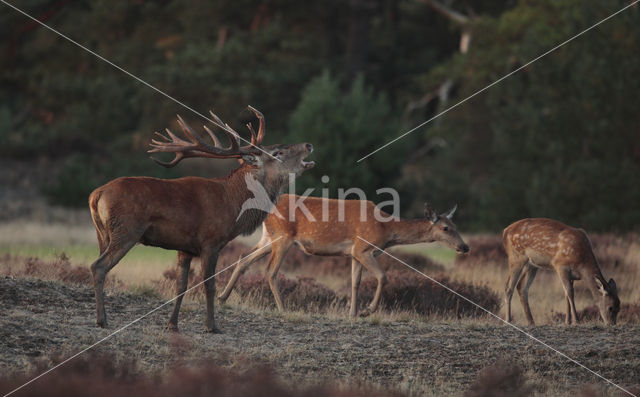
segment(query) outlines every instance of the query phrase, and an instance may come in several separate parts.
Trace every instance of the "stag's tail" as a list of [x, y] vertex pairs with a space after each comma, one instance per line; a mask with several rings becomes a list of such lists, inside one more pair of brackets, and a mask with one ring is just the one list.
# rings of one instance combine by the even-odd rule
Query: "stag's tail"
[[107, 229], [105, 224], [101, 218], [99, 213], [98, 206], [102, 193], [101, 189], [95, 189], [89, 197], [89, 205], [92, 219], [94, 226], [96, 230], [99, 248], [100, 255], [104, 252], [108, 246], [109, 240]]

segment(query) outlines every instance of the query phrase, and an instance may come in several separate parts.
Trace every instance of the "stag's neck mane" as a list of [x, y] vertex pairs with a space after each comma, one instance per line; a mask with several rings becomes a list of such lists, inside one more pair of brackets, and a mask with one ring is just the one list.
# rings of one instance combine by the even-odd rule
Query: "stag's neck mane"
[[[253, 178], [263, 187], [270, 201], [274, 206], [278, 198], [288, 183], [288, 179], [279, 175], [273, 176], [268, 175], [263, 168], [260, 168], [246, 164], [243, 164], [226, 177], [225, 181], [230, 202], [230, 206], [238, 216], [242, 210], [242, 205], [248, 200], [256, 198], [254, 192], [248, 189], [247, 178]], [[248, 209], [240, 216], [232, 233], [247, 235], [253, 233], [263, 222], [269, 213], [256, 209]]]

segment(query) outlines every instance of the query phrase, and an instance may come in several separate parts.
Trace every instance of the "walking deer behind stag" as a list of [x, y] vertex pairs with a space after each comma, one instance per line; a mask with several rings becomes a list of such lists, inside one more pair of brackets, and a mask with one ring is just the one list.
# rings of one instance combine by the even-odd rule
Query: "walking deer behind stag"
[[458, 233], [452, 219], [456, 206], [446, 213], [439, 215], [425, 203], [425, 219], [403, 220], [384, 213], [370, 201], [325, 199], [305, 196], [301, 207], [293, 204], [301, 202], [301, 197], [292, 195], [282, 195], [276, 206], [277, 211], [268, 216], [263, 225], [263, 235], [258, 244], [252, 249], [253, 253], [242, 259], [237, 265], [224, 291], [218, 297], [223, 303], [228, 298], [239, 276], [255, 261], [271, 253], [267, 270], [267, 278], [279, 311], [284, 309], [277, 283], [277, 274], [285, 256], [292, 245], [296, 245], [307, 254], [327, 256], [346, 256], [352, 258], [352, 287], [350, 315], [355, 317], [357, 309], [357, 295], [363, 266], [377, 278], [377, 289], [369, 306], [360, 315], [366, 316], [375, 311], [379, 305], [382, 289], [386, 279], [375, 258], [382, 253], [377, 247], [384, 249], [397, 245], [438, 241], [459, 252], [466, 253], [469, 249]]
[[186, 139], [180, 138], [167, 129], [166, 136], [158, 133], [160, 138], [152, 140], [150, 152], [167, 152], [175, 154], [174, 160], [166, 163], [153, 159], [163, 166], [171, 167], [188, 157], [235, 158], [241, 160], [242, 165], [226, 177], [210, 179], [190, 177], [168, 180], [145, 177], [125, 177], [116, 179], [98, 188], [90, 194], [89, 201], [92, 219], [97, 232], [100, 255], [91, 266], [94, 283], [97, 311], [97, 324], [103, 328], [107, 325], [103, 289], [105, 276], [133, 246], [139, 243], [178, 251], [179, 277], [176, 288], [177, 297], [168, 327], [177, 331], [178, 316], [192, 258], [201, 257], [206, 301], [206, 330], [216, 332], [213, 308], [215, 289], [213, 277], [219, 252], [227, 243], [240, 234], [252, 233], [261, 223], [268, 213], [251, 208], [240, 216], [242, 204], [254, 195], [247, 187], [247, 179], [253, 180], [262, 185], [272, 201], [276, 199], [287, 185], [290, 174], [298, 175], [315, 164], [303, 160], [314, 150], [309, 143], [262, 146], [265, 130], [264, 117], [258, 110], [248, 107], [259, 120], [257, 135], [249, 123], [252, 144], [240, 147], [240, 135], [211, 112], [215, 124], [228, 137], [228, 146], [224, 147], [211, 130], [205, 128], [214, 145], [208, 143], [178, 115], [178, 121]]
[[529, 324], [533, 327], [534, 323], [528, 301], [528, 292], [539, 268], [555, 270], [561, 281], [564, 289], [567, 307], [565, 322], [569, 324], [578, 322], [574, 298], [573, 281], [582, 279], [591, 293], [605, 324], [615, 324], [620, 304], [614, 279], [607, 281], [602, 274], [585, 230], [573, 228], [551, 219], [535, 218], [520, 220], [507, 227], [503, 233], [503, 243], [508, 257], [509, 275], [506, 285], [506, 321], [511, 321], [511, 299], [516, 285], [523, 308]]

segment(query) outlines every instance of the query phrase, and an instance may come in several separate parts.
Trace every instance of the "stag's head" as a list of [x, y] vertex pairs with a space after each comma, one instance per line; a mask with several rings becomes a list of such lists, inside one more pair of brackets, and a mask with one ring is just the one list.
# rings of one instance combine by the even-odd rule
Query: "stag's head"
[[620, 309], [620, 301], [618, 297], [616, 282], [611, 278], [608, 283], [603, 283], [600, 279], [596, 277], [595, 280], [600, 296], [595, 298], [598, 309], [603, 320], [606, 325], [615, 325], [616, 323], [618, 313]]
[[456, 225], [452, 222], [452, 218], [457, 208], [457, 205], [445, 213], [438, 215], [436, 211], [431, 208], [429, 204], [425, 202], [424, 209], [424, 214], [431, 225], [431, 229], [430, 233], [432, 241], [438, 241], [453, 249], [459, 253], [465, 253], [469, 252], [469, 247], [463, 240], [457, 230]]
[[190, 157], [225, 158], [235, 158], [273, 178], [286, 178], [291, 172], [299, 176], [304, 170], [312, 168], [315, 164], [312, 160], [308, 162], [304, 160], [313, 150], [313, 146], [309, 143], [289, 144], [278, 144], [266, 146], [262, 144], [265, 134], [265, 127], [264, 116], [256, 109], [250, 106], [247, 108], [254, 113], [260, 123], [257, 134], [251, 124], [246, 124], [251, 134], [251, 141], [248, 145], [240, 146], [241, 139], [239, 134], [212, 112], [210, 121], [224, 133], [228, 140], [228, 145], [224, 147], [210, 128], [204, 127], [214, 145], [209, 144], [178, 115], [178, 122], [186, 139], [182, 139], [166, 129], [167, 135], [156, 133], [161, 139], [152, 139], [150, 153], [159, 152], [168, 152], [175, 153], [174, 159], [169, 162], [164, 162], [151, 158], [159, 164], [166, 167], [172, 167], [179, 163], [182, 159]]

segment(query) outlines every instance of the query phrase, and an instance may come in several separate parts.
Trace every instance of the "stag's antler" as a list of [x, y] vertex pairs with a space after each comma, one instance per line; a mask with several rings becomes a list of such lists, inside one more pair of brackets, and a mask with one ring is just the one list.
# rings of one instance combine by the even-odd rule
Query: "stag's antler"
[[253, 111], [261, 122], [257, 138], [251, 127], [250, 130], [252, 135], [251, 144], [246, 146], [240, 146], [240, 135], [211, 111], [212, 123], [223, 131], [223, 133], [227, 136], [229, 143], [228, 147], [223, 147], [218, 139], [210, 129], [205, 126], [203, 127], [213, 141], [213, 146], [203, 140], [203, 138], [196, 132], [178, 115], [178, 122], [182, 130], [186, 140], [179, 137], [172, 133], [167, 127], [166, 131], [166, 136], [158, 132], [155, 133], [163, 140], [156, 139], [152, 139], [148, 153], [163, 152], [170, 152], [175, 153], [174, 159], [169, 162], [163, 162], [151, 157], [157, 164], [167, 167], [172, 167], [179, 163], [182, 159], [192, 157], [223, 158], [240, 158], [242, 155], [255, 153], [255, 149], [259, 149], [264, 137], [264, 118], [262, 114], [251, 106], [248, 108]]

